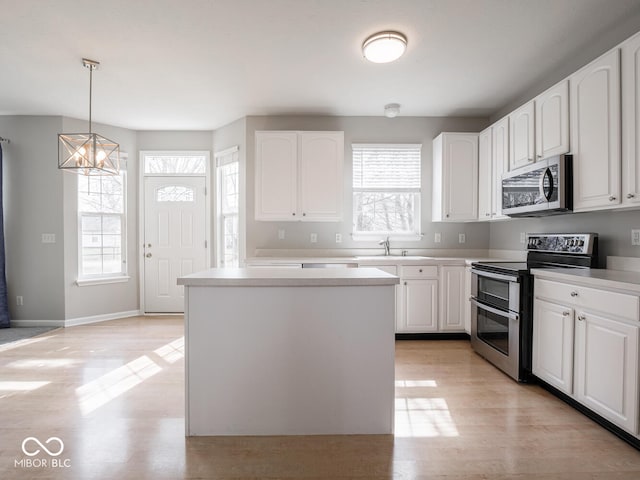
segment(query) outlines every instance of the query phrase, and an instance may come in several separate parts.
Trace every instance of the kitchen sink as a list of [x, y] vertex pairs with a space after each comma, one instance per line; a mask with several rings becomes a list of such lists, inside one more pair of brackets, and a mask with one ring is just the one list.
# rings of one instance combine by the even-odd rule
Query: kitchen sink
[[379, 254], [381, 255], [363, 256], [356, 256], [355, 258], [358, 260], [394, 260], [392, 261], [401, 260], [425, 260], [434, 258], [435, 257], [417, 256], [412, 256], [406, 255], [408, 256], [396, 255], [389, 255]]

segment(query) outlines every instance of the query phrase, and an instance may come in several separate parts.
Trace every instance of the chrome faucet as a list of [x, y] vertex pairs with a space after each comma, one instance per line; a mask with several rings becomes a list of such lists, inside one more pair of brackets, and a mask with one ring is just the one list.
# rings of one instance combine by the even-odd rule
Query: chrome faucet
[[381, 240], [378, 244], [383, 246], [385, 251], [384, 255], [387, 256], [391, 255], [390, 254], [390, 243], [389, 236], [387, 236], [385, 240]]

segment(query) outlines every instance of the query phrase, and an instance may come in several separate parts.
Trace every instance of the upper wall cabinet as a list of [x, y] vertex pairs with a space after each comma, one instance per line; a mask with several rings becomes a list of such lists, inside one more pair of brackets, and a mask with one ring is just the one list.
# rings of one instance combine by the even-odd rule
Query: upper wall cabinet
[[446, 221], [450, 222], [477, 221], [478, 213], [478, 133], [442, 133], [433, 140], [433, 188], [432, 221]]
[[508, 218], [502, 214], [502, 174], [508, 171], [509, 153], [509, 118], [505, 117], [480, 133], [478, 139], [479, 148], [478, 159], [478, 221], [484, 221]]
[[342, 221], [344, 144], [344, 132], [302, 132], [280, 131], [257, 131], [256, 135], [255, 184], [255, 220], [276, 221]]
[[570, 151], [569, 136], [569, 80], [564, 80], [541, 94], [535, 98], [535, 143], [536, 159], [538, 160], [566, 153]]
[[622, 61], [621, 67], [622, 77], [622, 119], [623, 123], [622, 138], [623, 149], [622, 154], [622, 203], [626, 206], [632, 206], [640, 204], [640, 123], [639, 119], [640, 111], [640, 95], [638, 91], [640, 84], [640, 34], [636, 34], [621, 45]]
[[478, 146], [479, 150], [478, 155], [478, 220], [483, 221], [491, 219], [492, 209], [492, 199], [494, 195], [494, 184], [492, 174], [492, 127], [490, 127], [479, 133], [478, 138]]
[[535, 161], [534, 128], [535, 128], [534, 117], [535, 114], [534, 101], [532, 100], [527, 103], [516, 110], [509, 115], [510, 143], [509, 170], [513, 170], [525, 166]]
[[574, 180], [574, 211], [585, 211], [619, 206], [621, 189], [620, 114], [621, 109], [620, 90], [620, 51], [616, 48], [592, 62], [574, 74], [570, 76], [570, 117]]

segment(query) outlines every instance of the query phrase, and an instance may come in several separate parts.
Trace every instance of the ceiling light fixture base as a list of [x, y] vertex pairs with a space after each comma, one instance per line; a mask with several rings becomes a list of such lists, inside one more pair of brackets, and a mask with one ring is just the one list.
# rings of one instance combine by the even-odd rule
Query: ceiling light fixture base
[[400, 109], [400, 104], [396, 103], [391, 103], [384, 106], [384, 115], [388, 118], [393, 118], [399, 115]]
[[396, 31], [383, 31], [372, 35], [365, 40], [362, 45], [362, 51], [365, 58], [374, 63], [388, 63], [396, 60], [403, 55], [407, 47], [407, 39], [405, 35]]

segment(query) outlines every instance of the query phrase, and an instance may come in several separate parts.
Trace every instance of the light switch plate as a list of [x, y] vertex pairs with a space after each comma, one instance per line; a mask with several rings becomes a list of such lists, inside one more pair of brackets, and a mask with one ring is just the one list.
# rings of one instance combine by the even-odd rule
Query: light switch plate
[[278, 229], [278, 239], [281, 240], [285, 239], [285, 230], [283, 229]]
[[459, 243], [462, 244], [466, 242], [466, 235], [464, 233], [460, 233], [459, 236]]
[[520, 232], [520, 243], [523, 244], [526, 242], [526, 233], [524, 232]]
[[439, 232], [434, 234], [434, 242], [436, 243], [440, 243], [441, 241], [441, 232], [440, 234]]
[[317, 233], [311, 233], [310, 236], [310, 243], [317, 243]]
[[340, 233], [336, 233], [335, 236], [335, 242], [338, 243], [342, 243], [342, 235]]
[[56, 234], [52, 233], [43, 233], [41, 237], [41, 242], [44, 243], [56, 243]]
[[631, 236], [632, 240], [631, 244], [634, 246], [640, 246], [640, 229], [632, 229], [631, 232]]

